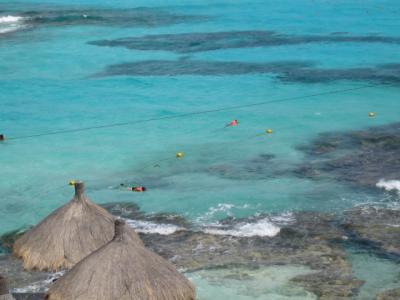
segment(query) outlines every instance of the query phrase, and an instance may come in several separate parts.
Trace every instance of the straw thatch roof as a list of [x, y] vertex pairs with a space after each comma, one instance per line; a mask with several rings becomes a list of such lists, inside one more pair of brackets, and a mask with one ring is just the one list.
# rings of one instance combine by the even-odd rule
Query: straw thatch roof
[[14, 298], [9, 292], [7, 281], [5, 277], [2, 277], [0, 274], [0, 300], [15, 300]]
[[156, 300], [195, 300], [195, 291], [193, 285], [168, 262], [156, 254], [137, 244], [132, 238], [133, 231], [121, 220], [117, 220], [115, 227], [115, 236], [113, 240], [83, 260], [50, 287], [45, 299], [52, 300]]
[[114, 219], [107, 211], [93, 203], [84, 195], [84, 184], [78, 181], [75, 185], [75, 196], [70, 202], [53, 212], [36, 226], [27, 232], [14, 243], [13, 253], [15, 256], [23, 259], [24, 268], [29, 270], [54, 271], [71, 268], [82, 259], [108, 242], [114, 237]]

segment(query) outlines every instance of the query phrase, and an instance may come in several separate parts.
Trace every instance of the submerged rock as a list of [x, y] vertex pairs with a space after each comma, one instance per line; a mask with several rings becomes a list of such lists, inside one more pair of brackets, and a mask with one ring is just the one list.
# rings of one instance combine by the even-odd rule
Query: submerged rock
[[169, 224], [178, 226], [184, 228], [191, 228], [191, 223], [182, 216], [177, 214], [164, 212], [158, 213], [146, 214], [142, 212], [137, 204], [129, 202], [117, 202], [115, 203], [108, 203], [100, 205], [113, 215], [116, 216], [127, 219], [142, 221], [157, 223], [162, 224]]
[[307, 290], [313, 293], [317, 296], [319, 300], [331, 300], [350, 299], [354, 296], [358, 294], [358, 289], [363, 283], [363, 282], [355, 278], [350, 274], [340, 274], [339, 276], [332, 270], [323, 270], [323, 271], [311, 274], [300, 275], [291, 280], [297, 283], [304, 287]]
[[9, 286], [11, 289], [20, 288], [31, 285], [40, 282], [44, 282], [50, 278], [52, 274], [45, 272], [37, 272], [25, 271], [20, 260], [18, 260], [9, 255], [0, 255], [0, 268], [2, 275], [6, 277], [8, 281]]
[[1, 253], [1, 249], [6, 252], [11, 252], [12, 250], [13, 245], [16, 240], [23, 235], [24, 231], [25, 230], [15, 230], [4, 234], [1, 236], [0, 237], [0, 251]]
[[385, 291], [376, 296], [376, 300], [399, 300], [400, 298], [400, 288], [396, 289]]
[[142, 8], [126, 9], [122, 10], [118, 9], [91, 9], [87, 8], [77, 9], [64, 9], [55, 7], [49, 9], [40, 11], [38, 10], [27, 11], [22, 13], [22, 16], [28, 19], [30, 23], [37, 25], [57, 26], [76, 25], [130, 26], [145, 27], [162, 26], [175, 24], [185, 22], [190, 22], [204, 20], [205, 17], [185, 15], [170, 13], [160, 9], [150, 8]]
[[316, 300], [315, 295], [294, 283], [291, 279], [299, 275], [306, 274], [315, 272], [304, 266], [294, 266], [290, 265], [284, 266], [280, 265], [278, 266], [265, 266], [251, 267], [243, 266], [224, 268], [202, 270], [195, 272], [188, 273], [189, 278], [196, 284], [199, 284], [198, 289], [198, 295], [199, 299], [219, 299], [223, 298], [234, 299], [271, 299], [312, 300]]
[[45, 298], [45, 294], [43, 293], [13, 293], [15, 300], [44, 300]]
[[274, 177], [279, 166], [273, 159], [276, 157], [272, 154], [265, 153], [257, 156], [251, 159], [240, 161], [234, 163], [218, 164], [212, 165], [205, 170], [206, 173], [226, 179], [237, 180], [260, 180], [269, 178]]
[[332, 178], [343, 183], [363, 187], [371, 188], [376, 186], [377, 182], [383, 178], [388, 180], [400, 178], [400, 123], [370, 128], [358, 131], [333, 133], [328, 133], [322, 134], [309, 145], [300, 147], [300, 149], [306, 153], [308, 161], [298, 167], [294, 172], [299, 176], [315, 179]]
[[348, 35], [344, 36], [340, 33], [325, 35], [289, 35], [272, 31], [267, 31], [255, 30], [253, 31], [235, 31], [213, 32], [201, 32], [170, 34], [147, 35], [138, 37], [127, 37], [111, 40], [102, 40], [90, 42], [90, 44], [99, 46], [116, 47], [124, 47], [130, 49], [140, 50], [169, 51], [177, 53], [193, 53], [205, 51], [210, 51], [226, 49], [282, 46], [315, 43], [327, 43], [331, 42], [338, 43], [348, 42], [359, 43], [395, 43], [400, 44], [400, 38], [394, 37], [371, 35], [360, 36], [354, 35]]
[[343, 228], [351, 232], [355, 236], [353, 237], [364, 243], [366, 243], [375, 248], [378, 248], [389, 254], [400, 256], [400, 210], [393, 210], [385, 208], [379, 208], [362, 206], [362, 207], [355, 208], [345, 213], [342, 223]]

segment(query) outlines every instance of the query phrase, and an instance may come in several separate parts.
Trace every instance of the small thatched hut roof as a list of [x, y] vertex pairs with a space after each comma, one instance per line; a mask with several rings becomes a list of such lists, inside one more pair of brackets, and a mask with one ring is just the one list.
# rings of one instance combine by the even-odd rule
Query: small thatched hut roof
[[168, 262], [156, 254], [137, 244], [131, 236], [135, 233], [121, 220], [116, 220], [115, 225], [115, 235], [113, 240], [80, 262], [65, 275], [51, 286], [46, 296], [47, 300], [168, 300], [195, 300], [195, 287]]
[[78, 181], [75, 185], [75, 196], [70, 202], [53, 212], [36, 226], [27, 232], [14, 243], [13, 252], [15, 256], [23, 259], [24, 268], [29, 270], [52, 271], [57, 271], [64, 268], [69, 269], [85, 257], [111, 240], [114, 235], [114, 218], [107, 211], [90, 201], [84, 194], [84, 184]]
[[6, 278], [0, 275], [0, 300], [15, 300], [14, 298], [9, 292], [8, 284]]

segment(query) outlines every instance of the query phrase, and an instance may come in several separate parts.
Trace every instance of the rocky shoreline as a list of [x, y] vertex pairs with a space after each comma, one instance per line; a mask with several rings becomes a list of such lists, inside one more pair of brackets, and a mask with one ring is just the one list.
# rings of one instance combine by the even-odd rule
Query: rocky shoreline
[[[171, 234], [139, 233], [146, 246], [170, 261], [179, 269], [186, 272], [223, 267], [238, 266], [256, 267], [275, 265], [302, 265], [313, 269], [312, 273], [295, 277], [292, 282], [315, 294], [318, 299], [325, 300], [351, 299], [358, 294], [359, 289], [364, 282], [354, 277], [351, 264], [347, 259], [344, 244], [348, 242], [357, 243], [387, 254], [392, 258], [398, 258], [400, 251], [400, 212], [384, 208], [358, 207], [348, 211], [341, 216], [315, 212], [298, 212], [293, 215], [293, 221], [281, 227], [279, 233], [273, 237], [263, 236], [238, 236], [210, 234], [196, 228], [181, 216], [169, 214], [159, 214], [147, 215], [139, 211], [136, 205], [128, 203], [111, 203], [103, 206], [115, 216], [129, 219], [142, 220], [175, 225], [180, 229]], [[14, 288], [26, 287], [34, 283], [42, 282], [42, 286], [38, 287], [36, 293], [15, 295], [17, 299], [41, 299], [41, 293], [54, 279], [52, 274], [37, 272], [24, 272], [19, 261], [7, 254], [0, 256], [0, 266]], [[265, 215], [252, 218], [244, 219], [229, 218], [223, 221], [225, 226], [233, 226], [241, 222], [255, 222]], [[1, 237], [1, 246], [9, 251], [17, 232]], [[378, 295], [377, 299], [389, 299], [394, 292]]]

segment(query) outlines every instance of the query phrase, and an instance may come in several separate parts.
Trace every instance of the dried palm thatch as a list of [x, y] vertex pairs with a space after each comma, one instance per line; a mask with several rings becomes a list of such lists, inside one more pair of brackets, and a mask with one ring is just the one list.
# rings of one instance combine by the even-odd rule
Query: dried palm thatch
[[116, 220], [115, 225], [115, 235], [113, 240], [80, 262], [50, 288], [46, 296], [47, 300], [165, 300], [195, 300], [195, 291], [193, 285], [168, 262], [156, 254], [137, 244], [132, 237], [133, 231], [121, 220]]
[[6, 278], [5, 278], [0, 275], [0, 300], [15, 300], [14, 298], [9, 292], [8, 286]]
[[70, 202], [53, 212], [36, 226], [27, 232], [14, 243], [13, 252], [15, 256], [23, 259], [24, 268], [29, 270], [52, 271], [57, 271], [61, 269], [68, 269], [72, 267], [82, 259], [108, 242], [114, 237], [114, 220], [111, 214], [90, 201], [84, 194], [84, 184], [78, 181], [75, 185], [75, 196]]

